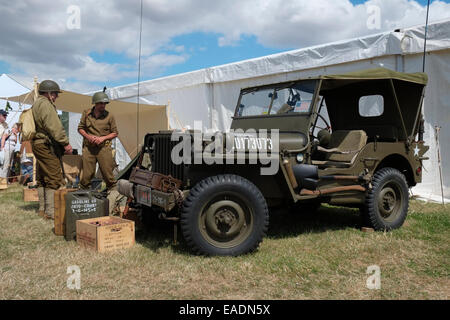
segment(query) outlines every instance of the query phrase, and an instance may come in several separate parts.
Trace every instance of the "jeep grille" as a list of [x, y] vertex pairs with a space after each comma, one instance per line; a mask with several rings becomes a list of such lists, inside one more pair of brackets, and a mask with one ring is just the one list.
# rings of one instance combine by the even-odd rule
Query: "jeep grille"
[[153, 136], [154, 142], [154, 148], [152, 158], [152, 171], [167, 175], [170, 175], [175, 178], [183, 181], [184, 173], [184, 169], [183, 164], [177, 165], [173, 164], [171, 157], [172, 148], [179, 142], [175, 141], [171, 141], [171, 134], [161, 134]]

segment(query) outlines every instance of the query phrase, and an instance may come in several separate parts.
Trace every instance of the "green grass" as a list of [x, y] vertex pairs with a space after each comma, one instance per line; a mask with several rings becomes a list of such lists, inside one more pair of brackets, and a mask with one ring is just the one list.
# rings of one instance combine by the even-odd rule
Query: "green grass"
[[[20, 187], [14, 186], [0, 193], [0, 299], [268, 299], [450, 299], [450, 207], [411, 200], [409, 215], [403, 227], [392, 232], [361, 232], [358, 210], [325, 206], [313, 214], [298, 214], [281, 211], [271, 212], [269, 233], [255, 253], [238, 257], [203, 257], [192, 255], [180, 235], [177, 246], [172, 243], [172, 224], [163, 222], [154, 225], [149, 233], [139, 229], [136, 234], [136, 245], [129, 249], [102, 254], [80, 248], [76, 242], [68, 242], [52, 233], [53, 222], [43, 220], [36, 215], [37, 204], [23, 203]], [[367, 269], [371, 264], [381, 267], [381, 290], [366, 289]], [[67, 289], [67, 266], [78, 265], [81, 271], [81, 290]]]

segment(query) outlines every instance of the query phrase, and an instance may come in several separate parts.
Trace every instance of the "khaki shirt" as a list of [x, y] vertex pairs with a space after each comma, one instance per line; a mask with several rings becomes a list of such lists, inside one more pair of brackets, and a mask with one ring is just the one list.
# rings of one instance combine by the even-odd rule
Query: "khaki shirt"
[[32, 111], [35, 123], [36, 129], [36, 134], [34, 138], [35, 143], [39, 140], [51, 143], [55, 142], [63, 146], [69, 145], [69, 140], [64, 129], [60, 119], [57, 114], [56, 107], [49, 99], [43, 96], [39, 96], [32, 106]]
[[[92, 135], [99, 137], [106, 136], [112, 133], [118, 134], [118, 132], [114, 116], [106, 110], [97, 119], [94, 115], [94, 107], [84, 111], [81, 117], [80, 122], [78, 126], [78, 130], [83, 129], [87, 134]], [[87, 140], [83, 138], [83, 145], [89, 144]]]

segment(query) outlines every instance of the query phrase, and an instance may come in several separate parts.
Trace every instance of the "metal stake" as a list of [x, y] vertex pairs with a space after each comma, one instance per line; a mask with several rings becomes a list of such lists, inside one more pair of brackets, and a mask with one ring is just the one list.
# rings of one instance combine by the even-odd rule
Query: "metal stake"
[[439, 141], [439, 135], [441, 127], [439, 126], [435, 126], [435, 135], [437, 150], [438, 163], [440, 176], [441, 192], [442, 200], [442, 204], [445, 206], [444, 198], [443, 185], [442, 171], [441, 164], [440, 148]]

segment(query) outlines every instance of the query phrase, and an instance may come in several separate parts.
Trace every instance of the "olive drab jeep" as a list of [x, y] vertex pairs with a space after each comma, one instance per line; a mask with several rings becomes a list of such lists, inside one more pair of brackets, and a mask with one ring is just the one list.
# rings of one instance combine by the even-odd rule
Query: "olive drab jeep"
[[424, 154], [429, 148], [423, 141], [422, 105], [427, 78], [425, 73], [402, 73], [380, 68], [339, 75], [327, 75], [242, 89], [237, 103], [230, 130], [225, 133], [205, 134], [197, 130], [160, 132], [146, 135], [142, 150], [129, 166], [119, 181], [119, 192], [128, 197], [128, 205], [141, 209], [142, 215], [153, 215], [178, 222], [185, 240], [195, 253], [207, 255], [239, 255], [253, 251], [258, 247], [268, 229], [270, 208], [277, 206], [295, 206], [299, 212], [317, 209], [321, 203], [359, 208], [365, 224], [377, 230], [389, 230], [401, 227], [408, 212], [409, 188], [421, 182]]

